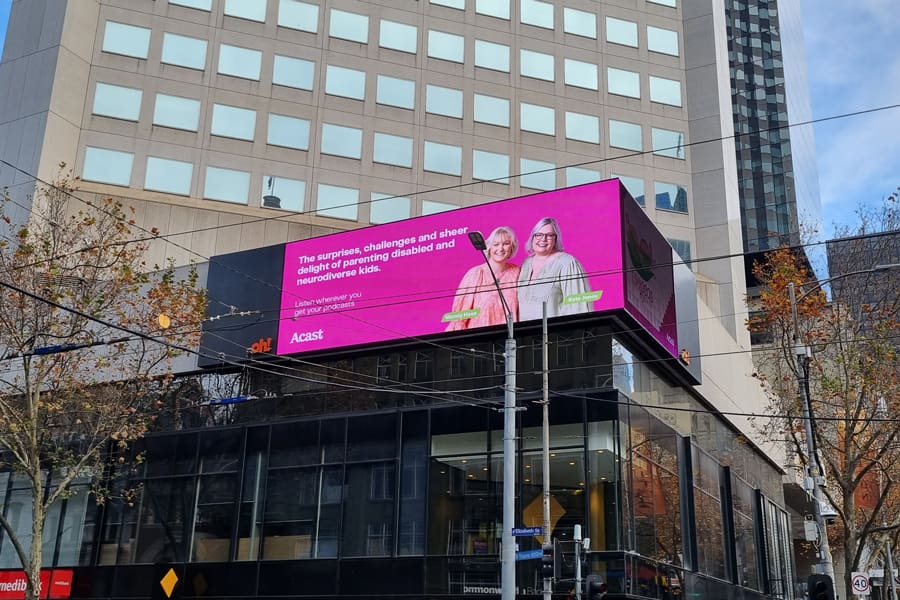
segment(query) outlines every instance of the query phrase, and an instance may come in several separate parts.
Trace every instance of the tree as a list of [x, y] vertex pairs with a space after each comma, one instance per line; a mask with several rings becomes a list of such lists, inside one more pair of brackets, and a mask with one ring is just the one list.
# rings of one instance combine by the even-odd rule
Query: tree
[[17, 529], [0, 510], [0, 530], [14, 549], [26, 574], [26, 599], [39, 599], [45, 523], [50, 509], [63, 499], [84, 491], [83, 481], [92, 481], [91, 494], [100, 503], [112, 492], [103, 488], [101, 475], [110, 461], [124, 462], [130, 444], [147, 430], [157, 409], [157, 399], [171, 379], [170, 363], [183, 347], [196, 347], [205, 307], [205, 293], [197, 289], [197, 274], [192, 268], [179, 278], [174, 268], [151, 269], [141, 260], [156, 233], [140, 237], [128, 208], [111, 199], [86, 202], [75, 197], [66, 177], [52, 184], [37, 186], [28, 224], [15, 224], [7, 215], [8, 198], [0, 202], [0, 217], [7, 231], [0, 239], [0, 471], [13, 472], [18, 485], [30, 491], [31, 527]]
[[[900, 480], [900, 371], [897, 340], [900, 333], [900, 268], [889, 272], [871, 272], [875, 265], [896, 262], [897, 245], [881, 243], [891, 235], [879, 235], [866, 251], [864, 263], [831, 260], [832, 296], [830, 302], [796, 252], [785, 247], [769, 253], [765, 261], [754, 266], [754, 274], [761, 283], [760, 299], [748, 323], [752, 332], [765, 334], [772, 343], [754, 352], [759, 376], [768, 392], [774, 417], [761, 424], [767, 435], [785, 439], [804, 467], [809, 462], [797, 382], [806, 378], [813, 415], [813, 437], [828, 483], [824, 494], [838, 515], [836, 526], [830, 528], [830, 541], [842, 549], [846, 576], [858, 569], [874, 543], [900, 527], [900, 509], [897, 484]], [[794, 323], [788, 289], [790, 282], [796, 286], [799, 339], [813, 350], [803, 374], [797, 372], [793, 334]], [[884, 207], [886, 224], [896, 215], [896, 205], [889, 200]], [[850, 244], [869, 243], [868, 238], [844, 235]], [[871, 234], [870, 222], [854, 234]]]

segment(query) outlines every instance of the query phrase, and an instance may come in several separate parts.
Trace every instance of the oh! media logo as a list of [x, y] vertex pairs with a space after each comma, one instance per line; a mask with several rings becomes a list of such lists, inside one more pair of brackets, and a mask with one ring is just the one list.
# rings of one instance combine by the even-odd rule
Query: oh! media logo
[[272, 340], [271, 336], [266, 338], [261, 338], [257, 341], [251, 344], [249, 348], [249, 353], [254, 354], [263, 353], [267, 353], [271, 352], [272, 348]]

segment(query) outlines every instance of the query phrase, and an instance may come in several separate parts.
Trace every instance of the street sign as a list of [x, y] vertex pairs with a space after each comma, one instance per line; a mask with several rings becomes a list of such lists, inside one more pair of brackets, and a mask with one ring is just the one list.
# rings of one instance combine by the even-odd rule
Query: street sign
[[542, 558], [543, 553], [542, 549], [537, 549], [522, 551], [516, 551], [516, 561], [538, 559]]
[[851, 589], [855, 595], [861, 595], [868, 594], [870, 589], [870, 584], [868, 575], [866, 573], [858, 572], [853, 572], [851, 575]]
[[542, 527], [516, 527], [512, 529], [512, 536], [531, 536], [540, 535], [544, 532]]

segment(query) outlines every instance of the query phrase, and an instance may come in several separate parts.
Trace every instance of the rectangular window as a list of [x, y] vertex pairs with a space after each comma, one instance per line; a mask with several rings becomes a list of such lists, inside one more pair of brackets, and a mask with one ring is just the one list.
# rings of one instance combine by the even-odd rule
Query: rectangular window
[[206, 172], [204, 191], [204, 198], [229, 202], [246, 204], [248, 200], [250, 173], [242, 171], [230, 169], [208, 166]]
[[413, 81], [391, 77], [384, 75], [377, 75], [376, 103], [408, 109], [414, 109], [415, 103], [415, 82]]
[[530, 131], [547, 135], [555, 135], [555, 110], [550, 107], [521, 103], [520, 106], [520, 129], [524, 131]]
[[599, 117], [579, 113], [565, 112], [566, 130], [566, 138], [590, 143], [599, 144], [600, 140], [600, 126]]
[[495, 17], [500, 19], [509, 20], [510, 16], [510, 11], [509, 0], [475, 0], [475, 9], [476, 13]]
[[323, 123], [322, 130], [321, 151], [325, 154], [329, 154], [357, 159], [361, 159], [362, 130], [355, 128], [326, 123]]
[[212, 4], [212, 0], [169, 0], [169, 4], [174, 5], [178, 5], [197, 9], [207, 11], [211, 11]]
[[201, 101], [199, 100], [174, 96], [158, 93], [155, 100], [153, 124], [156, 125], [192, 131], [198, 130]]
[[380, 20], [379, 46], [413, 54], [417, 52], [417, 26], [385, 20]]
[[592, 39], [597, 39], [597, 23], [595, 14], [566, 7], [563, 9], [564, 21], [564, 32]]
[[638, 73], [625, 70], [607, 67], [607, 83], [608, 93], [636, 98], [640, 98], [640, 77]]
[[193, 163], [153, 157], [148, 157], [147, 159], [144, 189], [188, 196], [191, 187], [193, 168]]
[[647, 34], [648, 48], [650, 51], [677, 56], [679, 55], [678, 36], [676, 31], [649, 26], [647, 26]]
[[653, 153], [656, 154], [681, 159], [685, 159], [684, 150], [684, 137], [683, 132], [667, 130], [656, 128], [652, 128], [651, 133]]
[[144, 59], [148, 57], [151, 29], [109, 21], [107, 20], [104, 33], [102, 51], [117, 54]]
[[510, 55], [509, 46], [475, 39], [475, 66], [505, 72], [509, 72], [510, 66]]
[[201, 39], [164, 32], [161, 56], [161, 62], [204, 71], [206, 64], [207, 40]]
[[252, 141], [255, 135], [256, 111], [238, 107], [218, 104], [214, 104], [212, 115], [211, 131], [212, 135]]
[[554, 81], [555, 77], [554, 60], [554, 55], [522, 49], [520, 52], [520, 73], [522, 76], [549, 81]]
[[374, 146], [373, 161], [375, 162], [400, 166], [410, 168], [412, 165], [413, 139], [405, 137], [376, 132], [374, 135]]
[[682, 107], [681, 81], [673, 80], [650, 75], [649, 78], [650, 97], [651, 101]]
[[520, 182], [521, 186], [544, 191], [552, 190], [556, 189], [556, 165], [553, 163], [522, 158], [520, 160]]
[[474, 121], [505, 127], [509, 127], [510, 117], [510, 102], [508, 99], [478, 94], [474, 94]]
[[314, 33], [318, 32], [318, 12], [319, 8], [317, 5], [297, 0], [279, 0], [279, 8], [277, 22], [279, 26], [302, 31]]
[[129, 186], [134, 156], [130, 153], [94, 147], [86, 147], [82, 172], [82, 180], [92, 181], [124, 186]]
[[463, 95], [461, 90], [442, 87], [434, 85], [426, 85], [426, 112], [443, 115], [456, 118], [462, 118], [463, 114]]
[[409, 198], [399, 197], [374, 192], [371, 193], [370, 216], [370, 223], [377, 224], [392, 222], [409, 218], [411, 215], [411, 202]]
[[267, 0], [225, 0], [224, 13], [226, 15], [259, 22], [265, 22]]
[[329, 36], [336, 38], [344, 39], [360, 43], [367, 43], [368, 39], [368, 16], [336, 9], [331, 9], [330, 13]]
[[474, 179], [487, 180], [492, 180], [497, 183], [509, 184], [510, 160], [508, 155], [478, 150], [473, 150], [473, 168], [472, 175]]
[[142, 90], [103, 83], [98, 82], [96, 85], [92, 113], [98, 115], [134, 121], [139, 120], [142, 97]]
[[554, 27], [554, 4], [538, 0], [521, 0], [520, 6], [521, 14], [520, 19], [521, 23], [552, 30]]
[[669, 238], [668, 241], [681, 259], [681, 260], [690, 265], [691, 259], [691, 246], [690, 241], [677, 239], [673, 238]]
[[298, 118], [275, 114], [269, 114], [268, 123], [267, 144], [303, 150], [308, 150], [309, 142], [310, 121]]
[[670, 183], [654, 181], [654, 189], [656, 208], [664, 210], [686, 213], [688, 212], [688, 208], [687, 191], [685, 187]]
[[358, 212], [359, 190], [352, 188], [323, 184], [318, 184], [317, 201], [317, 207], [316, 211], [317, 215], [352, 220], [358, 220]]
[[452, 204], [429, 200], [422, 200], [422, 215], [427, 215], [445, 212], [459, 208], [459, 206]]
[[465, 0], [429, 0], [431, 4], [446, 6], [452, 8], [461, 10], [465, 10]]
[[256, 50], [221, 44], [219, 54], [218, 73], [253, 80], [259, 80], [260, 76], [261, 61], [262, 53]]
[[305, 204], [306, 186], [305, 181], [270, 175], [264, 178], [260, 206], [268, 208], [277, 208], [297, 212], [303, 212]]
[[574, 60], [566, 58], [564, 62], [565, 68], [565, 84], [568, 85], [594, 90], [598, 90], [598, 70], [596, 64]]
[[622, 184], [633, 198], [641, 205], [645, 206], [645, 189], [644, 180], [641, 178], [615, 174], [611, 174], [610, 178], [618, 178]]
[[443, 144], [426, 140], [424, 144], [424, 170], [458, 176], [461, 176], [461, 168], [462, 148], [458, 146]]
[[637, 24], [634, 22], [618, 19], [611, 17], [606, 17], [606, 38], [608, 42], [634, 47], [638, 47], [638, 39]]
[[599, 171], [578, 167], [566, 167], [566, 186], [573, 186], [596, 182], [601, 180], [601, 174]]
[[676, 0], [646, 0], [649, 2], [666, 6], [673, 7], [673, 8], [677, 7], [677, 3]]
[[365, 84], [366, 72], [332, 65], [327, 65], [326, 70], [326, 94], [340, 96], [354, 99], [363, 100], [365, 96]]
[[313, 90], [315, 63], [311, 61], [279, 55], [275, 55], [273, 65], [273, 83], [276, 84], [306, 90]]
[[641, 151], [643, 147], [642, 144], [642, 129], [641, 125], [632, 123], [610, 120], [609, 123], [609, 140], [610, 146], [632, 150]]
[[461, 36], [433, 30], [429, 30], [428, 35], [428, 46], [427, 53], [429, 57], [460, 63], [464, 63], [464, 38]]

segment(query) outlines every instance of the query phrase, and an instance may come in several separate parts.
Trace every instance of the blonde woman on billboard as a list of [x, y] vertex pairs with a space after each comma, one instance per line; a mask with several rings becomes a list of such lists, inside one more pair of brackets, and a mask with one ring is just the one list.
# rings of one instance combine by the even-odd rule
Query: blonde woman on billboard
[[563, 251], [561, 233], [558, 222], [554, 218], [546, 217], [538, 221], [532, 231], [528, 240], [528, 256], [523, 263], [520, 270], [518, 295], [520, 320], [524, 321], [542, 318], [542, 303], [547, 302], [547, 317], [567, 315], [593, 311], [593, 301], [573, 301], [573, 298], [589, 294], [590, 290], [586, 274], [580, 262], [573, 256]]
[[513, 314], [514, 320], [518, 319], [517, 283], [519, 278], [520, 269], [518, 265], [509, 262], [518, 250], [518, 241], [512, 229], [504, 225], [493, 230], [487, 240], [485, 254], [490, 264], [483, 262], [469, 269], [461, 280], [453, 302], [452, 313], [461, 313], [477, 310], [477, 314], [468, 318], [455, 319], [449, 322], [446, 331], [455, 331], [506, 323], [506, 315], [495, 285], [491, 271], [496, 276], [505, 299]]

